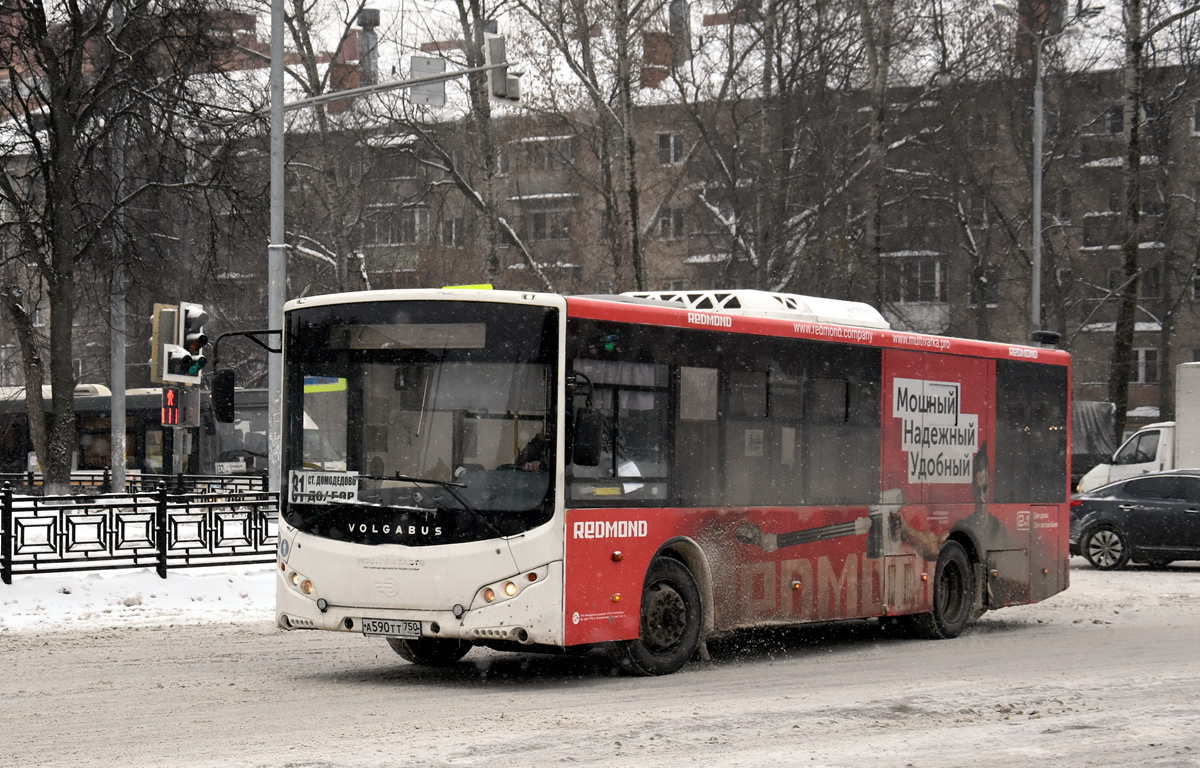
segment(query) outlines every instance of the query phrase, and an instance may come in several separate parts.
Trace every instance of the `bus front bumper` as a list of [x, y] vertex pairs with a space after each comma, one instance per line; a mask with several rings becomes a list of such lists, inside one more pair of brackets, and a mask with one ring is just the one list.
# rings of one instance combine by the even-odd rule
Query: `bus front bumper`
[[563, 562], [556, 561], [538, 569], [539, 578], [531, 583], [521, 583], [515, 595], [508, 597], [502, 590], [507, 581], [499, 583], [495, 601], [489, 603], [477, 597], [470, 606], [453, 606], [443, 610], [415, 610], [398, 607], [379, 608], [326, 604], [316, 595], [306, 595], [281, 572], [277, 572], [276, 623], [284, 630], [313, 629], [382, 636], [412, 636], [418, 623], [421, 637], [456, 639], [472, 642], [508, 641], [529, 645], [563, 646]]

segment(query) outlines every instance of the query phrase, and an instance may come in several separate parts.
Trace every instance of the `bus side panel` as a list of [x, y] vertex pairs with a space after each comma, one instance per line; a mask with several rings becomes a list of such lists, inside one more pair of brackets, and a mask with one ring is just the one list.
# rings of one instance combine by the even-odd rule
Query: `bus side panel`
[[[716, 629], [725, 629], [876, 616], [885, 613], [882, 513], [878, 508], [862, 506], [833, 506], [802, 508], [652, 509], [572, 510], [568, 513], [566, 559], [566, 645], [637, 638], [640, 628], [640, 602], [644, 578], [652, 558], [665, 543], [681, 539], [698, 546], [708, 573], [696, 573], [703, 597], [714, 601]], [[908, 613], [928, 601], [925, 582], [906, 583], [897, 610]], [[903, 573], [916, 579], [911, 563]]]
[[1065, 590], [1068, 586], [1069, 570], [1069, 526], [1061, 521], [1069, 520], [1069, 508], [1065, 505], [1033, 505], [1031, 512], [1032, 538], [1032, 571], [1029, 602], [1037, 602]]
[[671, 512], [666, 509], [567, 509], [566, 514], [566, 540], [564, 574], [565, 608], [565, 645], [573, 645], [637, 638], [640, 630], [640, 597], [647, 566], [662, 541], [671, 536]]
[[[996, 465], [995, 364], [993, 360], [894, 350], [886, 350], [884, 372], [883, 488], [896, 501], [902, 503], [888, 529], [898, 533], [899, 552], [912, 552], [924, 560], [923, 571], [932, 580], [935, 560], [949, 539], [961, 540], [988, 580], [984, 604], [994, 607], [1028, 601], [1030, 570], [1030, 508], [991, 504]], [[897, 587], [888, 584], [889, 595]], [[930, 610], [930, 602], [918, 610]]]
[[[994, 424], [994, 364], [989, 360], [893, 350], [884, 350], [883, 419], [883, 489], [895, 489], [906, 504], [935, 503], [974, 503], [974, 468], [976, 460], [984, 461], [991, 447]], [[992, 471], [995, 462], [988, 462], [988, 471]]]

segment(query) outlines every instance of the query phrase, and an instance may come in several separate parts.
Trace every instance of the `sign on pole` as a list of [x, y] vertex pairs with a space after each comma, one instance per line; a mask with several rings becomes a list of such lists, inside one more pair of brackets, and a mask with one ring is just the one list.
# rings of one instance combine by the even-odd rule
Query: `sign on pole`
[[[415, 104], [440, 107], [445, 105], [445, 82], [435, 82], [416, 85], [411, 86], [409, 93], [409, 100]], [[410, 60], [410, 77], [414, 79], [436, 75], [444, 74], [446, 70], [446, 63], [444, 59], [434, 57], [412, 56]]]

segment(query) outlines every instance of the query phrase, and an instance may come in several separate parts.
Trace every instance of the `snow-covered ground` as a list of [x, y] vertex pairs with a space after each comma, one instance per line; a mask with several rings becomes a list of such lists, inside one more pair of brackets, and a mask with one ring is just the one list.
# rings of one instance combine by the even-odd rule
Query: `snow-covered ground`
[[864, 624], [728, 636], [710, 644], [711, 660], [692, 662], [675, 675], [653, 679], [615, 676], [601, 658], [475, 650], [452, 668], [418, 667], [403, 661], [381, 640], [348, 633], [284, 632], [273, 625], [273, 570], [270, 566], [172, 571], [164, 582], [152, 570], [18, 578], [12, 586], [0, 584], [0, 669], [0, 729], [14, 746], [0, 752], [0, 768], [108, 768], [137, 765], [147, 768], [392, 768], [398, 766], [560, 765], [651, 768], [697, 765], [841, 768], [1007, 768], [1034, 765], [1044, 768], [1200, 768], [1200, 663], [1194, 649], [1200, 633], [1200, 562], [1101, 573], [1075, 557], [1070, 589], [1041, 603], [991, 612], [954, 642], [917, 641]]
[[232, 567], [209, 567], [169, 570], [167, 579], [160, 579], [153, 568], [62, 574], [15, 576], [12, 585], [0, 584], [0, 631], [92, 629], [117, 626], [213, 622], [274, 622], [274, 567], [269, 564]]
[[[274, 624], [274, 567], [267, 565], [211, 567], [169, 570], [167, 580], [159, 578], [153, 568], [43, 575], [15, 576], [12, 585], [0, 585], [0, 632], [29, 630], [49, 631], [174, 624], [265, 622]], [[1094, 611], [1103, 607], [1149, 610], [1158, 607], [1168, 609], [1200, 598], [1200, 562], [1181, 563], [1162, 571], [1136, 566], [1118, 572], [1097, 572], [1079, 557], [1072, 558], [1071, 578], [1081, 587], [1051, 600], [1051, 611]], [[994, 615], [1009, 616], [1016, 608]], [[1040, 606], [1025, 609], [1031, 611], [1046, 610]]]

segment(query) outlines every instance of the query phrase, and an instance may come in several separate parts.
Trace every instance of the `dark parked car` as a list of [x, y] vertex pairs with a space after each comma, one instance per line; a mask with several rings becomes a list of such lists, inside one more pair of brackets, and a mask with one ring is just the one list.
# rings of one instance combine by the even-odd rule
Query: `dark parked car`
[[1112, 483], [1072, 498], [1069, 548], [1072, 554], [1081, 554], [1095, 567], [1102, 570], [1119, 569], [1131, 561], [1153, 565], [1164, 565], [1173, 561], [1200, 559], [1200, 470], [1178, 470], [1143, 475]]

